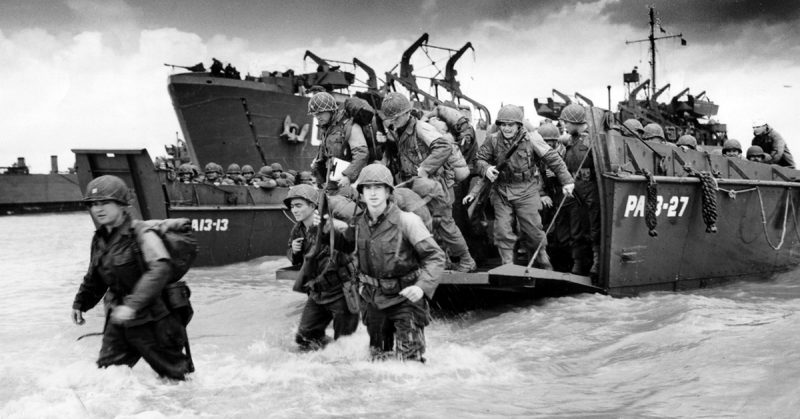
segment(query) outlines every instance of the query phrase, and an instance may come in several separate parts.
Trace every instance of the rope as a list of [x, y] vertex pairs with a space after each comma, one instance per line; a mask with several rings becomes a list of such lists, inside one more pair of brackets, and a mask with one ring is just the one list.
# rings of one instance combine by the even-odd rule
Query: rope
[[756, 188], [758, 195], [761, 208], [761, 212], [762, 226], [764, 231], [765, 237], [770, 247], [777, 251], [781, 248], [784, 242], [785, 235], [788, 216], [788, 210], [790, 203], [790, 193], [787, 193], [786, 201], [784, 211], [784, 217], [783, 224], [780, 241], [777, 245], [773, 245], [767, 233], [766, 218], [764, 207], [763, 199], [761, 194], [760, 189]]
[[710, 173], [703, 170], [702, 172], [694, 174], [700, 178], [702, 186], [702, 212], [703, 220], [706, 225], [706, 233], [716, 233], [717, 231], [716, 222], [718, 214], [716, 196], [717, 185], [716, 181]]
[[645, 209], [645, 222], [649, 230], [648, 234], [652, 237], [657, 237], [658, 233], [655, 229], [657, 225], [656, 209], [657, 207], [657, 187], [655, 179], [652, 173], [650, 173], [647, 169], [643, 169], [643, 173], [647, 180], [647, 187]]

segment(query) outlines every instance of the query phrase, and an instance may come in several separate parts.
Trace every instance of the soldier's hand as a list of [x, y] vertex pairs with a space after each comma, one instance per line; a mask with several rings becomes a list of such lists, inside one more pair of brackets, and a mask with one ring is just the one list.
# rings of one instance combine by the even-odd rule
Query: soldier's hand
[[541, 196], [540, 199], [543, 207], [546, 208], [551, 208], [553, 205], [553, 199], [548, 196]]
[[302, 244], [304, 240], [305, 239], [301, 237], [293, 240], [291, 246], [293, 253], [299, 253], [302, 249]]
[[121, 305], [114, 308], [111, 314], [111, 321], [115, 323], [122, 323], [133, 319], [135, 315], [135, 310], [125, 305]]
[[423, 297], [424, 293], [420, 287], [415, 285], [411, 285], [401, 290], [399, 294], [403, 296], [413, 303], [419, 301]]
[[315, 171], [318, 160], [316, 157], [315, 157], [312, 161], [310, 165], [310, 168]]
[[562, 186], [562, 191], [565, 195], [570, 196], [572, 196], [575, 185], [574, 183], [569, 183]]
[[387, 136], [383, 133], [379, 131], [377, 131], [375, 135], [376, 141], [379, 143], [385, 143], [387, 140]]
[[417, 176], [421, 178], [428, 178], [428, 173], [421, 167], [419, 167], [417, 171]]
[[486, 175], [485, 173], [486, 178], [493, 182], [498, 178], [499, 172], [496, 168], [495, 166], [489, 166], [486, 171]]
[[344, 174], [338, 183], [340, 189], [341, 188], [348, 188], [351, 184], [351, 182], [348, 176], [344, 176]]
[[321, 220], [321, 217], [318, 210], [315, 210], [314, 213], [312, 221], [312, 226], [316, 226], [320, 224]]
[[463, 198], [462, 203], [463, 205], [467, 205], [471, 203], [475, 198], [476, 197], [472, 194], [468, 194]]
[[71, 315], [72, 321], [77, 325], [83, 325], [85, 322], [84, 318], [83, 318], [81, 310], [77, 309], [73, 309]]
[[349, 226], [346, 222], [338, 219], [333, 218], [332, 222], [333, 226], [337, 231], [342, 232], [346, 230]]

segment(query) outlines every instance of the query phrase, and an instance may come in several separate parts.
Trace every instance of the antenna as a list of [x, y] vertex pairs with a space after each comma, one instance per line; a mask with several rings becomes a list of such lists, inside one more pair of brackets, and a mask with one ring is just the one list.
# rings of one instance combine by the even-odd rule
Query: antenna
[[[626, 41], [626, 45], [636, 43], [645, 42], [649, 42], [650, 46], [651, 88], [651, 97], [655, 96], [657, 91], [656, 74], [656, 46], [655, 41], [657, 40], [675, 38], [680, 38], [682, 47], [687, 45], [686, 40], [682, 37], [682, 33], [675, 35], [670, 35], [658, 37], [655, 36], [654, 28], [657, 22], [655, 16], [655, 10], [653, 6], [649, 6], [649, 17], [650, 33], [648, 37], [649, 38], [631, 41]], [[663, 28], [660, 28], [663, 33], [666, 33]]]

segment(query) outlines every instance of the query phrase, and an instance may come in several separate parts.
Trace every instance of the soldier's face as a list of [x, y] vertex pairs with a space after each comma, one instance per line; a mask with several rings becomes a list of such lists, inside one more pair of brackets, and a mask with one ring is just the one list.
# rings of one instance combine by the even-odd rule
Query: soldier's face
[[391, 118], [384, 119], [383, 124], [384, 122], [384, 127], [390, 130], [395, 130], [406, 125], [410, 117], [410, 112], [404, 112]]
[[217, 172], [210, 172], [206, 174], [206, 178], [209, 180], [214, 180], [218, 179], [219, 175]]
[[291, 200], [291, 211], [297, 222], [301, 222], [305, 220], [312, 215], [314, 211], [314, 207], [306, 200], [301, 198], [296, 198]]
[[328, 111], [324, 111], [326, 112], [320, 112], [315, 114], [316, 117], [319, 125], [326, 125], [331, 121], [332, 117], [332, 112]]
[[368, 185], [364, 185], [362, 189], [362, 198], [366, 204], [370, 207], [375, 208], [379, 207], [387, 202], [389, 194], [389, 191], [387, 187], [381, 184], [370, 184]]
[[113, 227], [121, 224], [124, 218], [124, 210], [122, 206], [115, 201], [107, 200], [102, 201], [94, 201], [89, 204], [90, 212], [92, 216], [96, 221], [98, 223], [104, 226]]
[[501, 132], [505, 139], [509, 139], [514, 138], [517, 134], [520, 128], [519, 124], [515, 123], [501, 122], [499, 126]]
[[741, 155], [741, 151], [740, 151], [736, 149], [728, 149], [723, 152], [724, 156], [731, 157], [738, 157]]
[[753, 131], [754, 135], [760, 135], [766, 132], [766, 125], [763, 125], [759, 126], [755, 126], [753, 127]]
[[569, 122], [564, 122], [566, 132], [572, 135], [582, 133], [585, 129], [585, 124], [577, 124]]

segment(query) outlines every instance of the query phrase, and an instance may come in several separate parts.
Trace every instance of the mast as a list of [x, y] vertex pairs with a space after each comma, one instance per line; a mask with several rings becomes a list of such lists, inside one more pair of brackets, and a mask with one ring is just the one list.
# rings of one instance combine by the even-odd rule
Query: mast
[[649, 53], [650, 51], [650, 65], [651, 75], [650, 79], [651, 97], [655, 95], [657, 90], [656, 75], [656, 45], [655, 41], [663, 39], [676, 38], [681, 38], [681, 45], [684, 46], [687, 44], [686, 40], [682, 38], [682, 33], [675, 35], [670, 35], [658, 37], [655, 36], [655, 26], [658, 24], [662, 33], [667, 33], [656, 19], [654, 6], [649, 6], [649, 18], [650, 32], [648, 38], [634, 41], [626, 41], [626, 45], [641, 42], [648, 42], [650, 46]]

